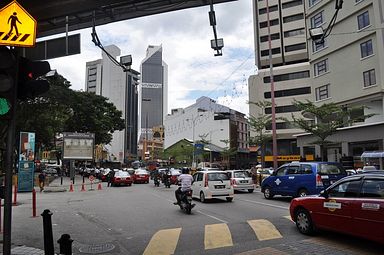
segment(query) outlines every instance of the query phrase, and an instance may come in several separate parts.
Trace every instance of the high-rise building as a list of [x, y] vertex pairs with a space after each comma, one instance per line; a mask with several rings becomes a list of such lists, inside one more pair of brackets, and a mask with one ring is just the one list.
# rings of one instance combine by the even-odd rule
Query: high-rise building
[[[293, 104], [293, 100], [304, 101], [311, 98], [312, 93], [310, 83], [310, 72], [309, 68], [304, 9], [304, 0], [269, 0], [267, 9], [267, 1], [253, 0], [254, 22], [254, 32], [256, 65], [258, 66], [258, 74], [250, 76], [248, 81], [249, 87], [249, 101], [254, 102], [271, 101], [271, 81], [270, 76], [271, 72], [269, 50], [269, 32], [270, 34], [272, 68], [273, 74], [276, 119], [277, 151], [279, 156], [286, 156], [299, 155], [299, 150], [296, 144], [296, 138], [293, 136], [303, 131], [294, 127], [284, 119], [291, 119], [292, 114], [296, 115], [300, 114]], [[256, 117], [262, 113], [260, 108], [250, 103], [249, 108], [250, 115]], [[266, 155], [272, 155], [272, 147], [269, 143], [266, 148]], [[271, 107], [265, 109], [264, 114], [271, 115]], [[272, 166], [271, 157], [267, 157], [266, 164]], [[267, 127], [266, 132], [271, 134], [272, 127]], [[251, 136], [255, 135], [251, 130]]]
[[[131, 159], [135, 159], [137, 155], [138, 114], [138, 94], [137, 87], [140, 76], [140, 73], [132, 69], [126, 72], [123, 72], [122, 68], [112, 63], [108, 56], [103, 51], [102, 55], [102, 59], [97, 60], [86, 63], [86, 80], [85, 90], [105, 97], [116, 106], [118, 110], [122, 111], [122, 118], [124, 118], [126, 127], [123, 131], [114, 131], [112, 141], [109, 146], [109, 160], [116, 160], [121, 162], [125, 162]], [[115, 59], [122, 54], [120, 50], [116, 45], [105, 46], [106, 51]]]
[[164, 118], [167, 114], [168, 100], [168, 65], [163, 61], [162, 46], [154, 46], [150, 45], [147, 49], [145, 58], [141, 64], [141, 73], [140, 114], [141, 112], [140, 120], [141, 134], [139, 144], [139, 150], [141, 150], [143, 155], [147, 150], [146, 146], [150, 137], [152, 137], [152, 131], [154, 127], [159, 127], [163, 126]]

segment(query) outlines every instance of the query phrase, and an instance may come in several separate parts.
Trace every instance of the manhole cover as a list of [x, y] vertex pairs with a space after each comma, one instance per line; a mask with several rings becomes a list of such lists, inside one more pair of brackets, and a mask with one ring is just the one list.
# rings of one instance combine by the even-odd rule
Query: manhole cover
[[103, 244], [99, 244], [85, 245], [79, 248], [79, 251], [82, 253], [95, 254], [105, 253], [113, 250], [116, 247], [112, 244], [110, 243], [107, 243]]

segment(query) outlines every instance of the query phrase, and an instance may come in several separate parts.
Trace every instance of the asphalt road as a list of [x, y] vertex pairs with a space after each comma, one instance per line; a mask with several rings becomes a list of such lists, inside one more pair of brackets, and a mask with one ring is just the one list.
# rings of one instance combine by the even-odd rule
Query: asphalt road
[[[73, 250], [75, 254], [148, 254], [298, 254], [383, 254], [381, 248], [378, 244], [348, 236], [326, 232], [322, 232], [314, 236], [301, 235], [288, 217], [289, 198], [277, 198], [273, 200], [265, 200], [260, 192], [249, 193], [245, 192], [236, 193], [233, 203], [218, 199], [204, 203], [197, 201], [191, 215], [187, 215], [173, 204], [175, 185], [168, 189], [162, 186], [156, 187], [152, 184], [135, 184], [130, 187], [107, 187], [103, 182], [103, 190], [87, 191], [81, 192], [78, 185], [74, 192], [44, 193], [37, 193], [37, 207], [39, 214], [46, 208], [53, 213], [52, 218], [54, 238], [57, 252], [59, 247], [56, 242], [64, 232], [71, 235], [74, 241]], [[42, 216], [32, 218], [31, 193], [23, 193], [18, 196], [18, 206], [13, 206], [12, 241], [14, 245], [23, 245], [43, 249]]]

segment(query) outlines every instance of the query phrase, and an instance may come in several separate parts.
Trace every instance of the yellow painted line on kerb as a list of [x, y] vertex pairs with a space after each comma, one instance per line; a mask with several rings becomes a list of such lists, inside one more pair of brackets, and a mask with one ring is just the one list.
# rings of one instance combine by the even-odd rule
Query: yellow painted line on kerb
[[169, 229], [161, 230], [155, 233], [151, 239], [144, 252], [143, 255], [165, 255], [174, 254], [179, 238], [181, 230], [181, 228], [177, 228], [173, 229]]
[[217, 224], [205, 225], [205, 237], [204, 239], [205, 249], [213, 249], [223, 247], [233, 246], [233, 244], [231, 234], [227, 224], [223, 223], [219, 224]]
[[260, 241], [275, 239], [282, 238], [282, 236], [280, 233], [272, 223], [267, 220], [261, 219], [257, 220], [251, 220], [247, 221], [254, 231], [257, 237]]

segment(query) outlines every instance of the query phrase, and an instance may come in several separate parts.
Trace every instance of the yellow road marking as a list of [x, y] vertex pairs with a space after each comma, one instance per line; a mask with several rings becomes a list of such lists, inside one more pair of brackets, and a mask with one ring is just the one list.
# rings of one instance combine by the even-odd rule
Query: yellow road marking
[[204, 239], [205, 249], [213, 249], [223, 247], [233, 246], [233, 244], [231, 234], [227, 225], [228, 224], [223, 223], [219, 224], [205, 225], [205, 237]]
[[257, 220], [251, 220], [247, 221], [254, 231], [257, 237], [260, 241], [275, 239], [282, 238], [282, 236], [280, 233], [272, 223], [267, 220], [261, 219]]
[[177, 228], [173, 229], [169, 229], [161, 230], [155, 233], [151, 239], [144, 252], [143, 255], [165, 255], [174, 254], [179, 238], [181, 230], [181, 228]]

